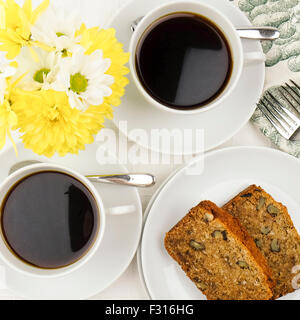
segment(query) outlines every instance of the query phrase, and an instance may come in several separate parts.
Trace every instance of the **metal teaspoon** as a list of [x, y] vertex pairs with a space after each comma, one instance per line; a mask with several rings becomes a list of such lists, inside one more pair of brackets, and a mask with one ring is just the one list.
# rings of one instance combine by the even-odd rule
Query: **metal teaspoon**
[[[135, 187], [141, 187], [145, 188], [155, 186], [156, 180], [154, 176], [150, 174], [123, 174], [121, 175], [96, 175], [86, 176], [91, 182], [98, 183], [112, 184], [119, 185]], [[30, 165], [42, 163], [38, 161], [22, 161], [12, 166], [9, 172], [9, 175], [20, 169]]]
[[[238, 27], [236, 30], [240, 37], [241, 38], [245, 39], [260, 40], [275, 40], [279, 38], [280, 37], [280, 33], [278, 29], [273, 27]], [[144, 17], [141, 17], [137, 19], [131, 24], [131, 29], [133, 33], [136, 29], [139, 23], [143, 18]]]

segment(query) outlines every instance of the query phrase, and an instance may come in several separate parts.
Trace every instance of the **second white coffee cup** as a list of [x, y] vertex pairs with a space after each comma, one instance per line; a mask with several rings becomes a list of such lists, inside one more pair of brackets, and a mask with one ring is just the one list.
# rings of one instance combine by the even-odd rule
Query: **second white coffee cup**
[[[225, 15], [215, 8], [207, 4], [202, 0], [196, 1], [178, 1], [165, 4], [153, 10], [144, 16], [133, 33], [130, 44], [130, 51], [131, 55], [130, 62], [130, 67], [134, 82], [141, 93], [152, 105], [165, 112], [169, 112], [179, 114], [194, 114], [204, 112], [221, 105], [224, 100], [234, 91], [240, 79], [244, 66], [250, 62], [255, 61], [265, 61], [265, 56], [262, 51], [244, 54], [242, 43], [240, 38], [233, 24]], [[206, 105], [192, 110], [170, 108], [156, 100], [147, 92], [139, 78], [136, 66], [136, 53], [140, 40], [149, 27], [156, 21], [165, 16], [180, 12], [187, 12], [197, 14], [206, 18], [215, 24], [223, 33], [227, 40], [231, 50], [233, 65], [231, 77], [226, 87], [221, 94], [212, 101]]]
[[[99, 227], [93, 243], [83, 257], [71, 265], [57, 269], [40, 269], [24, 262], [11, 251], [2, 234], [0, 238], [0, 258], [4, 263], [0, 266], [3, 271], [8, 267], [13, 269], [22, 274], [29, 276], [45, 278], [59, 277], [64, 276], [76, 270], [84, 265], [95, 255], [101, 244], [106, 228], [106, 215], [122, 215], [131, 213], [135, 211], [135, 207], [131, 205], [109, 208], [105, 208], [101, 196], [92, 183], [84, 176], [71, 169], [52, 164], [40, 163], [42, 164], [29, 165], [19, 170], [7, 177], [0, 187], [0, 207], [1, 207], [6, 198], [7, 195], [13, 187], [25, 178], [34, 174], [52, 171], [68, 175], [74, 178], [83, 184], [95, 199], [98, 210]], [[1, 287], [5, 287], [5, 284], [0, 283]]]

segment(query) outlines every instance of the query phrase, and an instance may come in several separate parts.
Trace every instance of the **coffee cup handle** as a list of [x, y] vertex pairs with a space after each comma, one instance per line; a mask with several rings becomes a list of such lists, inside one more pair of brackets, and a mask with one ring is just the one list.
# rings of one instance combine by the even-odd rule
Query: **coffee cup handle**
[[128, 205], [124, 206], [120, 206], [108, 208], [106, 208], [106, 211], [107, 215], [116, 216], [118, 216], [130, 214], [136, 211], [136, 207], [133, 205]]
[[261, 62], [265, 62], [266, 60], [266, 55], [262, 52], [246, 52], [248, 53], [244, 53], [244, 65], [246, 66], [250, 65], [254, 63]]

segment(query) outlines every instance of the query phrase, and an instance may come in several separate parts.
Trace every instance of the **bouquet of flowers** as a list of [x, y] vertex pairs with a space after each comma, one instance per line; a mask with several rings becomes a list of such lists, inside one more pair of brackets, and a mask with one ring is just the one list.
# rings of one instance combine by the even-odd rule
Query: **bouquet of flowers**
[[31, 0], [25, 0], [22, 7], [13, 0], [0, 0], [0, 52], [0, 104], [0, 149], [4, 146], [8, 136], [13, 141], [11, 130], [19, 131], [25, 147], [31, 149], [38, 154], [50, 157], [57, 153], [61, 156], [71, 153], [75, 154], [84, 149], [85, 145], [93, 142], [95, 136], [103, 127], [105, 118], [113, 119], [113, 108], [120, 105], [128, 80], [125, 76], [129, 71], [125, 65], [129, 59], [129, 54], [124, 52], [122, 44], [117, 41], [114, 29], [87, 28], [80, 20], [76, 14], [65, 14], [63, 10], [50, 6], [49, 0], [44, 0], [37, 8], [33, 9]]

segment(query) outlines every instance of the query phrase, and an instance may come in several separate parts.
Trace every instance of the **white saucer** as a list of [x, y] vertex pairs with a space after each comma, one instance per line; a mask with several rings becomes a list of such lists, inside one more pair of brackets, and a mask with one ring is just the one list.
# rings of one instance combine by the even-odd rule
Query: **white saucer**
[[[105, 207], [128, 205], [135, 205], [136, 211], [128, 215], [116, 217], [110, 216], [107, 217], [107, 228], [105, 233], [103, 242], [95, 256], [84, 266], [70, 275], [54, 279], [40, 279], [28, 276], [21, 275], [13, 270], [7, 268], [6, 273], [7, 279], [7, 288], [17, 295], [25, 298], [34, 299], [86, 299], [95, 295], [103, 291], [119, 278], [127, 268], [131, 262], [136, 252], [139, 242], [142, 229], [142, 208], [140, 198], [137, 189], [127, 187], [95, 184], [96, 188], [102, 196]], [[1, 164], [0, 173], [0, 182], [8, 175], [9, 170], [13, 164], [25, 160], [34, 160], [59, 164], [73, 169], [85, 175], [99, 173], [99, 174], [112, 173], [126, 173], [129, 171], [125, 167], [119, 164], [108, 164], [101, 167], [96, 160], [96, 156], [98, 147], [96, 143], [88, 147], [85, 151], [76, 156], [68, 156], [64, 158], [55, 157], [51, 159], [37, 156], [32, 152], [23, 148], [22, 144], [18, 144], [19, 155], [17, 158], [12, 148], [7, 148], [0, 153]]]
[[[198, 176], [187, 174], [187, 170], [190, 166], [186, 166], [170, 177], [151, 201], [148, 208], [149, 213], [145, 224], [140, 251], [140, 264], [141, 278], [151, 299], [178, 299], [205, 300], [204, 296], [185, 275], [181, 269], [169, 256], [164, 248], [164, 236], [190, 209], [202, 200], [211, 200], [221, 206], [246, 187], [254, 183], [260, 185], [268, 191], [279, 201], [283, 202], [288, 208], [293, 221], [298, 231], [300, 231], [300, 202], [297, 188], [300, 177], [300, 164], [298, 160], [284, 153], [272, 149], [251, 147], [236, 147], [208, 153], [205, 157], [205, 170], [203, 174]], [[280, 299], [300, 300], [300, 290]], [[293, 171], [293, 177], [289, 173]]]
[[[130, 84], [126, 89], [126, 95], [123, 97], [121, 106], [115, 110], [114, 122], [119, 128], [121, 132], [140, 145], [145, 148], [164, 153], [163, 146], [155, 147], [151, 146], [150, 139], [140, 139], [130, 136], [130, 132], [138, 128], [146, 131], [149, 138], [152, 129], [166, 129], [170, 130], [177, 129], [204, 129], [204, 145], [205, 151], [210, 150], [220, 145], [228, 140], [232, 137], [245, 125], [252, 115], [263, 90], [265, 74], [265, 67], [264, 62], [255, 62], [245, 67], [239, 84], [233, 93], [223, 104], [216, 108], [200, 114], [194, 115], [179, 115], [165, 112], [158, 109], [148, 103], [138, 91], [130, 75]], [[123, 7], [108, 24], [117, 30], [117, 39], [123, 43], [127, 51], [132, 33], [130, 29], [131, 23], [137, 18], [144, 15], [154, 8], [170, 1], [171, 0], [133, 0]], [[209, 4], [216, 7], [226, 15], [237, 26], [251, 26], [251, 23], [241, 11], [228, 1], [220, 0], [208, 0]], [[255, 41], [243, 40], [244, 52], [263, 52], [259, 41]], [[195, 144], [191, 153], [197, 153], [203, 151], [201, 146]], [[119, 126], [120, 121], [127, 120], [127, 128], [124, 126]], [[174, 149], [173, 154], [177, 153]]]

